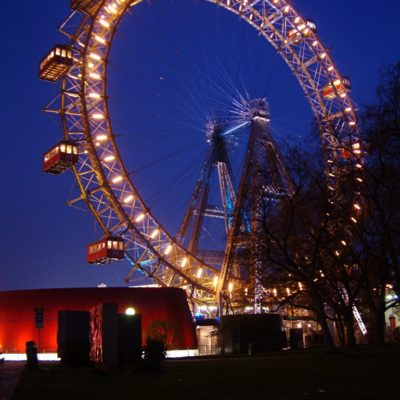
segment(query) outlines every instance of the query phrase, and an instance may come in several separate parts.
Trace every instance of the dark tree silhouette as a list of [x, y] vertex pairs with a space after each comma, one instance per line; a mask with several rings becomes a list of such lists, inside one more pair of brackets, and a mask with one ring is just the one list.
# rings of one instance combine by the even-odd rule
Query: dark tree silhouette
[[385, 297], [386, 287], [393, 287], [399, 297], [400, 291], [400, 154], [400, 62], [387, 68], [382, 73], [381, 80], [377, 88], [377, 100], [375, 104], [367, 106], [362, 117], [362, 127], [367, 145], [367, 153], [365, 158], [363, 194], [365, 211], [363, 219], [357, 228], [357, 238], [360, 249], [359, 254], [359, 266], [364, 278], [363, 299], [368, 305], [368, 310], [372, 317], [370, 325], [370, 341], [382, 343], [384, 341], [385, 319], [384, 313], [387, 308], [399, 301], [395, 298], [388, 301]]

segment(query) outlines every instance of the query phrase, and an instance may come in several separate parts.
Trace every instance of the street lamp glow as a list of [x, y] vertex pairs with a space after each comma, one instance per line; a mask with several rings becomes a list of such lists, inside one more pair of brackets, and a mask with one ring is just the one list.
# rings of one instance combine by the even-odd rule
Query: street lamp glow
[[125, 311], [125, 315], [132, 316], [136, 314], [136, 312], [134, 308], [132, 307], [128, 307]]

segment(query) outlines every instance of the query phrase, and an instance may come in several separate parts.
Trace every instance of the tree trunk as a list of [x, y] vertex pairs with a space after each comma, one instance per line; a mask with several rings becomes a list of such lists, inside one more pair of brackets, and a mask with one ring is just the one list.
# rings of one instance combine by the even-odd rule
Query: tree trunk
[[346, 344], [349, 346], [354, 347], [356, 346], [356, 342], [354, 326], [354, 320], [352, 312], [352, 310], [348, 310], [345, 314], [345, 322], [347, 334], [347, 339]]
[[322, 328], [323, 335], [324, 337], [324, 341], [327, 347], [329, 352], [337, 352], [337, 349], [331, 334], [325, 315], [323, 308], [320, 310], [318, 310], [317, 315], [317, 319]]
[[321, 327], [324, 338], [324, 341], [327, 347], [329, 352], [333, 353], [337, 352], [337, 349], [331, 334], [327, 321], [325, 311], [324, 304], [318, 293], [315, 289], [311, 287], [310, 289], [312, 298], [313, 298], [313, 302], [315, 306], [317, 316], [317, 320]]
[[368, 342], [371, 344], [384, 344], [385, 342], [385, 317], [384, 310], [380, 309], [380, 306], [377, 311], [375, 313], [375, 320], [374, 322], [375, 328], [372, 332], [368, 334]]
[[371, 344], [385, 344], [385, 329], [386, 325], [385, 320], [385, 292], [383, 288], [381, 292], [375, 299], [375, 302], [370, 309], [373, 313], [373, 326], [370, 326], [368, 330], [368, 342]]
[[340, 346], [344, 346], [345, 344], [345, 334], [343, 325], [342, 320], [341, 321], [337, 315], [336, 319], [337, 318], [335, 323], [338, 335], [338, 336], [340, 342]]

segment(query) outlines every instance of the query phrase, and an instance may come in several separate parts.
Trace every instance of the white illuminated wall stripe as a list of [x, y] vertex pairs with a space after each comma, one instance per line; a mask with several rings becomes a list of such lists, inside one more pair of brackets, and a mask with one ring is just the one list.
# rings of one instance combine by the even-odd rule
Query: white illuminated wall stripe
[[[197, 349], [188, 349], [186, 350], [171, 350], [166, 352], [166, 358], [177, 358], [190, 357], [194, 357], [199, 355]], [[6, 361], [26, 361], [27, 359], [25, 353], [5, 353], [0, 356]], [[56, 353], [38, 353], [38, 361], [59, 361], [61, 360]]]
[[[0, 356], [6, 361], [25, 361], [27, 360], [26, 355], [25, 353], [5, 353]], [[62, 360], [58, 357], [57, 353], [38, 353], [38, 360], [41, 361], [58, 361]]]

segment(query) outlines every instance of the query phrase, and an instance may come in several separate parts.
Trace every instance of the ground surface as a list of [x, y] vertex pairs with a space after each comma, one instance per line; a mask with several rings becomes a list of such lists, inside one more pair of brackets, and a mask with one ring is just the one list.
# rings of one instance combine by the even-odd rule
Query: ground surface
[[89, 368], [68, 368], [57, 365], [42, 365], [41, 370], [34, 372], [25, 370], [14, 394], [13, 400], [29, 399], [52, 400], [75, 399], [97, 399], [145, 399], [180, 400], [239, 399], [243, 400], [264, 399], [306, 399], [310, 398], [327, 399], [372, 399], [376, 400], [397, 398], [400, 392], [398, 387], [400, 378], [400, 346], [387, 346], [383, 347], [367, 347], [348, 351], [341, 355], [329, 355], [320, 350], [308, 350], [267, 354], [254, 357], [169, 361], [165, 363], [165, 372], [152, 375], [125, 373], [113, 376], [102, 375]]
[[0, 364], [0, 400], [6, 400], [10, 399], [13, 393], [21, 374], [23, 367], [24, 369], [24, 364], [20, 362], [6, 362]]

